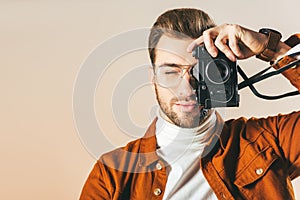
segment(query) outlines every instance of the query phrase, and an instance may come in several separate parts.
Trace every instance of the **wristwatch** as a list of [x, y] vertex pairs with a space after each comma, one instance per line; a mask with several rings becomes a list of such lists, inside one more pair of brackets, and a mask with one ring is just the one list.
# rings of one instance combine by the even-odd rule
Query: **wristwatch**
[[275, 30], [267, 28], [263, 28], [259, 30], [259, 33], [262, 33], [268, 36], [268, 39], [267, 44], [266, 44], [264, 49], [260, 54], [256, 55], [256, 57], [262, 60], [270, 62], [274, 56], [276, 52], [276, 49], [280, 40], [282, 37], [281, 33]]

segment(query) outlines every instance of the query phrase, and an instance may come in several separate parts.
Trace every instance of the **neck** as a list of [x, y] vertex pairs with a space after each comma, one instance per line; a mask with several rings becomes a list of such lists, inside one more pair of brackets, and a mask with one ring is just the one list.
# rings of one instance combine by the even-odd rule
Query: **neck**
[[200, 122], [194, 123], [198, 125], [194, 126], [196, 125], [189, 127], [182, 127], [179, 125], [178, 125], [172, 120], [160, 109], [158, 111], [158, 117], [159, 115], [162, 119], [171, 124], [175, 124], [174, 125], [185, 129], [188, 128], [186, 129], [192, 128], [196, 128], [200, 126], [201, 126], [201, 124], [205, 122], [209, 115], [210, 116], [213, 113], [211, 112], [216, 112], [213, 110], [203, 109], [200, 111], [198, 121]]
[[158, 114], [158, 119], [156, 128], [158, 129], [156, 131], [159, 147], [160, 145], [165, 146], [166, 143], [178, 143], [182, 144], [186, 143], [190, 144], [194, 142], [201, 143], [208, 140], [213, 132], [215, 127], [216, 123], [219, 123], [215, 110], [211, 110], [207, 115], [206, 117], [199, 126], [191, 128], [183, 128], [176, 125], [169, 120], [167, 120], [162, 116], [160, 115], [161, 111]]
[[164, 157], [169, 163], [171, 163], [184, 154], [185, 155], [190, 152], [194, 152], [198, 155], [202, 154], [204, 147], [210, 144], [214, 135], [219, 133], [223, 125], [223, 121], [222, 119], [215, 110], [211, 110], [203, 122], [199, 126], [192, 128], [183, 128], [176, 125], [166, 120], [158, 113], [158, 119], [156, 123], [156, 135], [158, 150]]

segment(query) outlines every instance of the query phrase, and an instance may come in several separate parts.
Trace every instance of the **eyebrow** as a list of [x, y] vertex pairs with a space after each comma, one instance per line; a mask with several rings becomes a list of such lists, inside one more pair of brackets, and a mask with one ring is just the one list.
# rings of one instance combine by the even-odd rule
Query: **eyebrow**
[[173, 63], [163, 63], [157, 66], [158, 67], [166, 66], [173, 67], [181, 67], [179, 68], [183, 67], [188, 66], [193, 66], [197, 64], [197, 63], [192, 64], [188, 64], [184, 65]]

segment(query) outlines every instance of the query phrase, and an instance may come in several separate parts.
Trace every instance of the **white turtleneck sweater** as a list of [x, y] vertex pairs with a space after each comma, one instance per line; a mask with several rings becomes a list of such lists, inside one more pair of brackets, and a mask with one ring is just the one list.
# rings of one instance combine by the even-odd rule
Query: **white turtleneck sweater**
[[207, 182], [200, 168], [200, 158], [203, 151], [213, 134], [219, 134], [224, 122], [218, 113], [214, 110], [212, 110], [204, 121], [199, 127], [193, 128], [181, 128], [165, 120], [158, 113], [158, 120], [156, 123], [156, 132], [157, 142], [159, 147], [157, 151], [158, 155], [166, 161], [170, 165], [171, 169], [169, 174], [163, 199], [174, 200], [180, 200], [184, 199], [195, 200], [203, 199], [208, 200], [217, 198]]

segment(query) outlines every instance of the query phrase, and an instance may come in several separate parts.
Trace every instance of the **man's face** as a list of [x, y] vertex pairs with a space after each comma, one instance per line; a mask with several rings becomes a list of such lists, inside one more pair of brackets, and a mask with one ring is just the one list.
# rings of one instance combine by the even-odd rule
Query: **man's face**
[[[190, 84], [191, 76], [188, 72], [184, 71], [185, 72], [177, 85], [168, 87], [160, 85], [156, 75], [154, 83], [156, 95], [158, 102], [163, 113], [161, 113], [162, 117], [168, 121], [177, 125], [178, 126], [186, 128], [190, 128], [198, 126], [200, 121], [200, 110], [203, 108], [197, 104], [197, 101], [195, 91]], [[179, 39], [163, 35], [160, 39], [156, 47], [155, 71], [157, 72], [158, 68], [166, 66], [171, 67], [175, 67], [186, 68], [189, 66], [194, 66], [197, 62], [195, 58], [191, 54], [186, 51], [187, 47], [192, 41], [192, 39]]]

